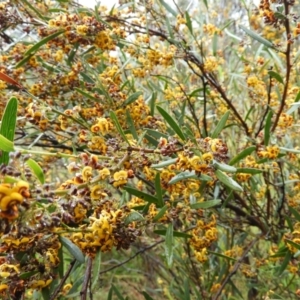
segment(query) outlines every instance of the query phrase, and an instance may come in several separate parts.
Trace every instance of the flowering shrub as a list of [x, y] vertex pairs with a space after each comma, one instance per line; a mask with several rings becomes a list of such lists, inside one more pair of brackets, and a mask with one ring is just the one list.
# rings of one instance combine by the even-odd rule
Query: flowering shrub
[[22, 0], [0, 2], [0, 35], [1, 39], [0, 72], [0, 293], [2, 299], [112, 299], [113, 295], [119, 299], [237, 299], [300, 298], [299, 282], [300, 218], [299, 151], [300, 141], [298, 136], [300, 96], [298, 75], [299, 61], [299, 5], [293, 1], [277, 1], [261, 0], [258, 6], [247, 2], [232, 1], [225, 8], [217, 1], [200, 1], [187, 5], [184, 1], [173, 4], [160, 0], [142, 3], [126, 3], [110, 10], [98, 4], [94, 10], [82, 7], [71, 1], [48, 1]]

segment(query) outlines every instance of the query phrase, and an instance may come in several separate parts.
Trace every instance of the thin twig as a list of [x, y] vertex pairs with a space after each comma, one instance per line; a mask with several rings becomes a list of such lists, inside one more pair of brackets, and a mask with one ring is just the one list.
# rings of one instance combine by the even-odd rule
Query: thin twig
[[238, 270], [244, 259], [255, 243], [260, 239], [262, 235], [260, 235], [254, 239], [248, 246], [244, 251], [242, 255], [236, 262], [233, 267], [232, 271], [226, 276], [217, 292], [215, 294], [212, 298], [212, 300], [218, 300], [218, 299], [226, 285], [231, 278]]
[[[292, 65], [291, 64], [291, 41], [287, 40], [287, 48], [285, 52], [286, 58], [286, 68], [285, 83], [283, 92], [280, 106], [275, 118], [271, 131], [274, 132], [278, 124], [279, 120], [280, 117], [286, 103], [286, 99], [288, 94], [289, 83]], [[285, 26], [287, 39], [289, 39], [291, 35], [290, 29], [289, 12], [289, 5], [290, 5], [289, 1], [285, 0], [284, 2], [285, 14]]]
[[93, 261], [91, 257], [88, 257], [87, 267], [86, 270], [82, 287], [80, 294], [81, 298], [81, 300], [86, 300], [87, 298], [87, 293], [89, 282], [91, 279], [92, 261]]
[[166, 239], [161, 239], [155, 243], [140, 250], [126, 260], [122, 262], [107, 269], [100, 272], [100, 275], [108, 272], [116, 268], [120, 267], [124, 265], [130, 261], [134, 259], [134, 258], [150, 249], [154, 248], [155, 247], [159, 244], [164, 242], [165, 240]]
[[50, 298], [50, 300], [54, 300], [58, 297], [57, 296], [65, 283], [71, 272], [73, 267], [74, 267], [76, 260], [77, 259], [73, 259], [70, 263], [70, 265], [67, 271], [62, 279], [60, 283], [57, 287], [53, 293]]

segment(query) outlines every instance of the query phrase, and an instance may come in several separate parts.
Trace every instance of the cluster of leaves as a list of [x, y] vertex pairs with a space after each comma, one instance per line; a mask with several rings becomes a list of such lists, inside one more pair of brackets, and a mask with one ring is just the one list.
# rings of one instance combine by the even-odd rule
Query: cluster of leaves
[[[95, 297], [100, 299], [125, 298], [124, 293], [136, 293], [136, 299], [224, 299], [297, 298], [300, 294], [297, 285], [299, 279], [300, 215], [299, 139], [298, 135], [300, 90], [298, 81], [300, 24], [295, 1], [260, 1], [259, 7], [240, 1], [234, 1], [224, 9], [222, 2], [208, 1], [168, 3], [162, 0], [139, 3], [130, 2], [109, 10], [99, 5], [92, 9], [82, 7], [71, 1], [47, 1], [22, 0], [0, 2], [0, 35], [1, 39], [0, 72], [0, 292], [2, 299], [62, 299]], [[124, 266], [137, 271], [122, 282], [118, 278], [124, 278]], [[140, 265], [136, 257], [143, 257]]]

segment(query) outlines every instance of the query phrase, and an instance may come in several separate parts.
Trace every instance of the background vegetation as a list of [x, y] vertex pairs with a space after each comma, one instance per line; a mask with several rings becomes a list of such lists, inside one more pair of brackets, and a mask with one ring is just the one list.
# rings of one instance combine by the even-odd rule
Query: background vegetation
[[71, 1], [10, 0], [0, 3], [0, 150], [0, 291], [2, 299], [289, 299], [300, 298], [299, 279], [300, 229], [299, 130], [299, 41], [300, 27], [298, 2], [290, 0], [276, 1], [262, 0], [257, 7], [250, 1], [190, 1], [167, 2], [163, 0], [123, 2], [110, 10], [98, 5], [93, 9], [87, 9]]

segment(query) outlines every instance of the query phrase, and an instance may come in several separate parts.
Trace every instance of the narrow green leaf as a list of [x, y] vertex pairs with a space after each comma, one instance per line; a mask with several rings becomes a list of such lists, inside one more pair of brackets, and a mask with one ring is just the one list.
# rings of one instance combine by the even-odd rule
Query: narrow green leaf
[[[60, 263], [58, 266], [58, 270], [59, 278], [63, 278], [64, 274], [64, 263]], [[63, 262], [64, 260], [63, 247], [60, 247], [58, 251], [58, 257], [60, 262]]]
[[31, 271], [25, 272], [19, 275], [19, 278], [23, 280], [27, 279], [36, 274], [40, 272], [37, 270], [34, 271]]
[[190, 292], [189, 279], [187, 278], [185, 278], [184, 283], [184, 296], [183, 300], [188, 300], [192, 299], [190, 297]]
[[113, 290], [116, 295], [117, 296], [119, 300], [125, 300], [125, 299], [122, 295], [121, 293], [116, 286], [112, 285]]
[[219, 257], [229, 260], [236, 261], [236, 259], [225, 255], [223, 254], [211, 251], [208, 250], [208, 253], [211, 254], [212, 254]]
[[230, 173], [234, 173], [238, 170], [236, 168], [229, 165], [223, 163], [219, 163], [219, 162], [214, 160], [213, 162], [213, 166], [217, 169]]
[[163, 192], [161, 186], [160, 177], [160, 173], [157, 173], [155, 179], [155, 185], [156, 197], [158, 201], [158, 205], [159, 207], [163, 207], [164, 203], [163, 198]]
[[144, 221], [144, 217], [139, 213], [135, 211], [131, 211], [133, 212], [130, 212], [128, 216], [126, 218], [124, 222], [126, 226], [127, 225], [133, 222], [137, 222]]
[[165, 213], [168, 209], [168, 205], [165, 205], [165, 207], [164, 205], [153, 219], [153, 222], [157, 222], [159, 219], [163, 217]]
[[144, 291], [142, 293], [145, 299], [146, 300], [154, 300], [149, 294]]
[[240, 153], [230, 160], [229, 165], [234, 165], [249, 155], [255, 150], [256, 150], [256, 146], [250, 146], [250, 147], [245, 149]]
[[185, 14], [186, 20], [186, 24], [191, 34], [193, 35], [193, 29], [191, 19], [188, 12], [186, 10]]
[[46, 37], [34, 45], [29, 49], [25, 52], [25, 54], [26, 56], [31, 54], [35, 52], [44, 45], [51, 40], [57, 37], [66, 31], [64, 30], [60, 30]]
[[28, 55], [26, 56], [21, 60], [14, 66], [15, 69], [19, 68], [29, 61], [34, 54], [30, 54], [32, 55]]
[[157, 140], [161, 138], [162, 137], [167, 139], [168, 137], [168, 135], [152, 129], [148, 129], [148, 127], [146, 130], [148, 134], [156, 138]]
[[73, 62], [75, 56], [79, 47], [79, 43], [77, 42], [74, 46], [69, 53], [67, 60], [68, 65], [70, 65], [71, 66]]
[[116, 128], [119, 133], [127, 143], [130, 147], [130, 144], [118, 120], [117, 117], [113, 111], [110, 112], [110, 117], [114, 123], [116, 127]]
[[30, 1], [24, 0], [20, 0], [26, 4], [26, 6], [30, 7], [30, 9], [34, 11], [37, 15], [37, 16], [43, 20], [47, 20], [50, 18], [45, 17], [45, 15], [35, 8], [36, 7], [29, 2]]
[[112, 287], [111, 287], [108, 294], [107, 300], [112, 300], [113, 292], [113, 291]]
[[68, 298], [73, 298], [79, 295], [80, 293], [80, 287], [81, 287], [85, 277], [84, 275], [80, 276], [75, 280], [75, 281], [72, 286], [72, 287], [69, 291], [69, 293], [65, 296], [63, 297]]
[[165, 168], [167, 166], [168, 166], [177, 162], [177, 158], [173, 159], [170, 159], [157, 164], [153, 164], [152, 163], [151, 168], [158, 168], [156, 169]]
[[252, 168], [237, 168], [237, 172], [235, 173], [243, 173], [255, 175], [255, 174], [259, 174], [263, 173], [263, 170]]
[[0, 150], [7, 152], [9, 152], [14, 151], [14, 143], [6, 138], [1, 134], [0, 135]]
[[174, 131], [183, 141], [185, 140], [185, 136], [184, 135], [177, 123], [164, 109], [158, 106], [156, 107], [159, 112], [163, 117], [165, 120]]
[[213, 207], [220, 205], [222, 201], [218, 199], [213, 199], [215, 200], [211, 200], [200, 202], [195, 203], [190, 205], [191, 208], [194, 209], [205, 209]]
[[158, 205], [158, 199], [155, 197], [151, 195], [147, 194], [143, 192], [128, 186], [124, 186], [123, 189], [127, 191], [128, 193], [146, 201]]
[[230, 112], [231, 111], [227, 111], [222, 117], [218, 124], [217, 125], [215, 129], [211, 135], [212, 138], [217, 138], [225, 126], [229, 116]]
[[69, 239], [62, 236], [59, 237], [59, 238], [64, 247], [66, 248], [73, 257], [81, 263], [83, 264], [85, 262], [85, 258], [79, 247], [70, 241]]
[[98, 250], [95, 257], [93, 261], [93, 266], [92, 279], [92, 283], [91, 287], [92, 291], [96, 288], [97, 284], [97, 282], [98, 284], [100, 279], [99, 277], [101, 266], [101, 252], [102, 251]]
[[195, 174], [195, 171], [185, 171], [176, 175], [170, 180], [168, 184], [174, 184], [182, 180], [191, 179], [195, 179], [203, 181], [211, 181], [212, 179], [211, 177], [205, 174], [202, 174], [199, 176]]
[[290, 206], [288, 207], [290, 211], [291, 212], [298, 222], [300, 222], [300, 215], [297, 211], [297, 210], [294, 209], [294, 208]]
[[269, 256], [273, 258], [274, 256], [274, 258], [278, 257], [282, 257], [286, 256], [286, 253], [290, 251], [289, 250], [287, 246], [282, 246], [284, 247], [279, 248], [277, 252], [273, 255]]
[[122, 106], [123, 107], [124, 107], [132, 103], [138, 99], [140, 95], [144, 94], [143, 93], [139, 91], [140, 92], [136, 92], [129, 96], [124, 102]]
[[242, 25], [240, 25], [240, 28], [248, 35], [255, 40], [269, 48], [271, 48], [275, 49], [275, 46], [269, 41], [259, 35], [251, 30]]
[[84, 91], [80, 89], [75, 87], [74, 89], [82, 95], [89, 99], [94, 101], [99, 102], [99, 99], [98, 99]]
[[149, 102], [151, 116], [154, 116], [155, 110], [155, 105], [157, 97], [157, 92], [155, 92], [157, 91], [153, 92], [150, 100], [150, 104]]
[[276, 273], [277, 273], [277, 276], [280, 276], [284, 271], [287, 267], [290, 261], [291, 261], [292, 255], [290, 251], [287, 251], [287, 252], [282, 263]]
[[[173, 235], [174, 237], [183, 238], [190, 238], [193, 236], [189, 234], [183, 232], [173, 231]], [[166, 236], [167, 232], [167, 230], [154, 230], [154, 233], [159, 235]]]
[[159, 0], [161, 4], [165, 7], [168, 12], [169, 12], [175, 17], [177, 16], [177, 12], [167, 3], [163, 0]]
[[173, 238], [174, 240], [173, 233], [173, 224], [169, 224], [169, 225], [166, 232], [165, 243], [165, 253], [167, 262], [167, 266], [170, 268], [172, 266], [173, 260]]
[[284, 84], [283, 78], [280, 76], [281, 75], [275, 72], [270, 70], [269, 72], [268, 70], [268, 73], [271, 78], [275, 78], [279, 83]]
[[41, 184], [44, 184], [45, 182], [44, 172], [43, 171], [39, 164], [34, 160], [30, 158], [30, 159], [27, 160], [26, 163], [30, 168], [33, 172], [36, 177], [37, 177]]
[[225, 185], [233, 190], [238, 191], [243, 191], [243, 189], [237, 182], [227, 175], [221, 171], [217, 169], [215, 173], [217, 178]]
[[47, 286], [45, 289], [44, 287], [41, 291], [42, 296], [44, 300], [49, 300], [50, 298], [49, 288]]
[[[14, 97], [12, 97], [8, 102], [6, 105], [2, 118], [1, 124], [0, 131], [1, 136], [12, 142], [14, 141], [14, 137], [16, 125], [17, 117], [18, 100]], [[0, 163], [8, 164], [9, 160], [9, 151], [5, 151], [3, 148], [4, 151], [0, 157]], [[11, 149], [11, 145], [7, 141], [2, 138], [2, 142], [9, 148], [7, 149]], [[12, 150], [13, 152], [13, 146], [12, 148], [11, 152]]]
[[300, 249], [300, 244], [294, 242], [294, 241], [287, 239], [285, 239], [286, 242], [293, 246], [297, 249]]
[[280, 150], [283, 151], [292, 153], [296, 153], [300, 154], [300, 150], [287, 148], [283, 147], [279, 147]]
[[126, 118], [129, 129], [133, 137], [137, 142], [138, 140], [138, 135], [136, 131], [133, 119], [131, 117], [130, 113], [128, 109], [126, 109]]

